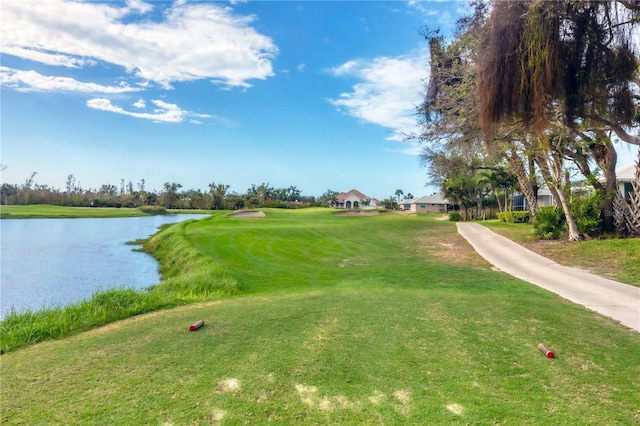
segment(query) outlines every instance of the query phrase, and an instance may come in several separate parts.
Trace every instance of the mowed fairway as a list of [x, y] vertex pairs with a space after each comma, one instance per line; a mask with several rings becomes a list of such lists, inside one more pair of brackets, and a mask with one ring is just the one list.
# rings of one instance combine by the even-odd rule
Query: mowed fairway
[[[184, 236], [197, 251], [236, 280], [241, 295], [139, 316], [66, 339], [23, 348], [1, 356], [2, 421], [7, 424], [156, 424], [164, 425], [217, 424], [388, 424], [640, 424], [640, 336], [607, 319], [562, 300], [552, 294], [490, 269], [457, 234], [453, 224], [425, 216], [379, 214], [372, 216], [336, 216], [333, 211], [318, 209], [294, 211], [267, 210], [264, 219], [217, 216], [185, 225]], [[541, 341], [554, 350], [558, 358], [546, 359], [536, 347]], [[194, 333], [187, 330], [190, 324], [202, 318], [206, 325]]]

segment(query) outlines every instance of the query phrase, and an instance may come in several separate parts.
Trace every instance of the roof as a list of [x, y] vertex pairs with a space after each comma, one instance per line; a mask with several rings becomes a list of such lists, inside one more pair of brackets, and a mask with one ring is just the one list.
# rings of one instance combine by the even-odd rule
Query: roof
[[631, 182], [635, 180], [635, 171], [636, 165], [632, 163], [622, 167], [616, 170], [616, 176], [618, 181]]
[[400, 204], [449, 204], [449, 201], [440, 194], [429, 196], [425, 196], [404, 201]]
[[351, 195], [355, 196], [360, 200], [364, 200], [370, 198], [361, 192], [355, 189], [351, 189], [350, 191], [341, 193], [336, 196], [336, 199], [341, 203], [345, 201], [347, 197]]

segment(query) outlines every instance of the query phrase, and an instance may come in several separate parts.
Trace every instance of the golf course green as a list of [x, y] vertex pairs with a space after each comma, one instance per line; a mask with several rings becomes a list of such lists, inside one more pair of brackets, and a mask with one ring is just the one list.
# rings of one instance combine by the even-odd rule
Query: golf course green
[[[144, 246], [158, 258], [164, 281], [141, 295], [130, 294], [133, 301], [154, 299], [157, 307], [129, 311], [130, 318], [54, 340], [19, 346], [1, 356], [2, 424], [253, 425], [339, 424], [344, 425], [501, 424], [528, 425], [640, 424], [640, 335], [606, 318], [568, 302], [544, 290], [493, 270], [457, 233], [454, 223], [438, 220], [440, 215], [411, 215], [382, 212], [344, 214], [335, 210], [318, 208], [297, 210], [264, 209], [264, 216], [234, 216], [229, 212], [170, 226], [151, 238]], [[127, 302], [121, 298], [101, 298], [105, 311], [127, 310]], [[549, 360], [536, 347], [542, 342], [557, 355]], [[200, 319], [205, 324], [194, 332], [188, 328]], [[1, 329], [3, 339], [11, 333], [9, 322]]]

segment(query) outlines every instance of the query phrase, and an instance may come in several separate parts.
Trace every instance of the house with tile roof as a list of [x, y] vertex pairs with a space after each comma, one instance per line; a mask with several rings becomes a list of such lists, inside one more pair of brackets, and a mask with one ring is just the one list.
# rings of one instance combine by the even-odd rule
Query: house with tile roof
[[355, 189], [349, 190], [351, 191], [341, 193], [337, 195], [331, 206], [334, 208], [351, 209], [372, 209], [379, 208], [381, 203], [378, 199], [370, 197]]

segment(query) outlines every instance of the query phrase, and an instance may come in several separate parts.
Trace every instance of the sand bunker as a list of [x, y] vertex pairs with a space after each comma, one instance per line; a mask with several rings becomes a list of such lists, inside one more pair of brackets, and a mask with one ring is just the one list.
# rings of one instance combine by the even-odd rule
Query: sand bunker
[[238, 211], [238, 212], [231, 214], [230, 217], [265, 217], [265, 213], [262, 211]]
[[373, 216], [383, 214], [401, 214], [405, 215], [410, 213], [400, 210], [346, 210], [334, 214], [337, 216]]

